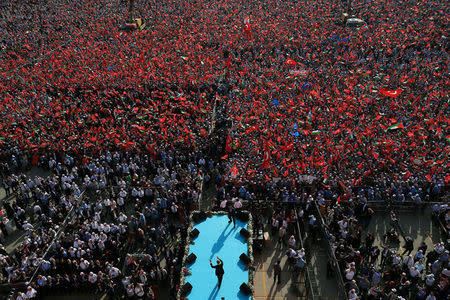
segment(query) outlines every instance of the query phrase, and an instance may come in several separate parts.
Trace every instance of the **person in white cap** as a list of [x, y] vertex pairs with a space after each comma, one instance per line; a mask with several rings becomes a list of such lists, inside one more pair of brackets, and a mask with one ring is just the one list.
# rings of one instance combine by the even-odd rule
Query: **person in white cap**
[[415, 261], [418, 261], [419, 259], [423, 259], [424, 255], [423, 254], [423, 250], [418, 250], [415, 255], [414, 258]]
[[345, 276], [348, 281], [351, 281], [353, 278], [355, 274], [355, 268], [353, 267], [351, 267], [345, 270]]
[[117, 278], [120, 274], [120, 270], [117, 268], [113, 266], [111, 266], [109, 270], [109, 273], [108, 273], [111, 278]]
[[450, 277], [450, 270], [447, 268], [445, 268], [442, 272], [443, 275], [447, 277]]
[[420, 273], [417, 266], [414, 266], [410, 268], [410, 276], [413, 278], [418, 278], [420, 277]]
[[91, 272], [90, 272], [88, 277], [88, 281], [92, 284], [95, 284], [97, 281], [98, 277], [95, 273]]
[[423, 271], [424, 267], [422, 259], [421, 259], [414, 264], [414, 265], [418, 267], [418, 271], [421, 272]]
[[442, 242], [438, 243], [437, 243], [434, 248], [434, 250], [437, 254], [441, 255], [444, 251], [445, 250], [444, 243]]
[[26, 296], [27, 298], [25, 299], [32, 299], [36, 297], [37, 296], [37, 292], [33, 287], [29, 286], [27, 288]]
[[434, 285], [435, 281], [434, 274], [431, 273], [431, 274], [426, 275], [425, 283], [427, 287], [431, 288]]
[[414, 264], [414, 260], [411, 254], [406, 256], [405, 257], [403, 260], [403, 267], [407, 268], [407, 269], [411, 268]]
[[348, 299], [351, 300], [356, 300], [358, 296], [357, 295], [355, 289], [351, 289], [348, 294]]
[[401, 256], [399, 256], [401, 255], [397, 253], [395, 254], [394, 255], [392, 260], [392, 264], [395, 266], [399, 265], [402, 260]]
[[449, 251], [447, 250], [446, 249], [440, 257], [440, 261], [445, 264], [448, 261], [449, 257]]

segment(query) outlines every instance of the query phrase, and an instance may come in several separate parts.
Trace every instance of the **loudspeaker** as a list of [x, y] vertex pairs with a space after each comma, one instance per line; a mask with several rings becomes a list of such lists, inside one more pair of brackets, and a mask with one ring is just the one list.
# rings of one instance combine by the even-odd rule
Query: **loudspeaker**
[[197, 223], [204, 221], [207, 217], [205, 212], [203, 211], [199, 211], [201, 212], [194, 213], [192, 217], [192, 218], [196, 224]]
[[249, 296], [247, 295], [251, 295], [252, 291], [250, 287], [245, 283], [242, 283], [240, 287], [240, 290], [243, 294]]
[[249, 221], [249, 217], [248, 213], [246, 213], [244, 212], [240, 211], [236, 213], [236, 218], [241, 221], [243, 222], [247, 222]]
[[251, 264], [251, 259], [249, 258], [247, 254], [243, 253], [242, 253], [239, 258], [240, 258], [240, 259], [245, 265], [249, 265], [250, 262]]
[[240, 234], [246, 239], [247, 239], [251, 236], [250, 235], [249, 231], [244, 228], [243, 227], [240, 231]]
[[197, 257], [196, 256], [194, 253], [191, 253], [186, 259], [186, 263], [189, 264], [191, 264], [195, 262]]
[[199, 234], [199, 230], [196, 228], [190, 232], [190, 237], [192, 238], [196, 238]]
[[190, 293], [192, 289], [192, 285], [188, 282], [184, 284], [181, 288], [181, 296], [183, 296], [183, 297]]

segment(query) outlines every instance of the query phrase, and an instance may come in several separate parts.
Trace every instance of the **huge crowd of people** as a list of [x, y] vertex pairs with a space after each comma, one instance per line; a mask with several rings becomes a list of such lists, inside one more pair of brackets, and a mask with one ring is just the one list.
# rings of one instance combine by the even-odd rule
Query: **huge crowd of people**
[[[338, 267], [329, 264], [331, 277], [336, 272], [340, 272], [344, 282], [348, 299], [444, 299], [448, 297], [449, 276], [448, 242], [444, 240], [437, 243], [430, 250], [424, 240], [419, 246], [414, 246], [413, 237], [405, 236], [400, 226], [396, 214], [391, 211], [391, 229], [381, 239], [382, 246], [374, 244], [376, 232], [367, 231], [373, 212], [365, 196], [362, 192], [351, 201], [334, 203], [335, 205], [328, 204], [323, 205], [326, 238], [331, 247], [332, 255], [336, 260]], [[448, 213], [449, 209], [447, 204], [443, 202], [437, 206]]]
[[[300, 203], [271, 211], [270, 217], [255, 213], [256, 227], [269, 222], [280, 243], [286, 243], [297, 270], [307, 263], [304, 251], [294, 251], [297, 219], [313, 237], [319, 234], [314, 206], [318, 204], [350, 298], [409, 297], [414, 293], [418, 299], [443, 299], [448, 285], [448, 244], [412, 254], [413, 264], [400, 253], [386, 252], [380, 263], [367, 232], [371, 212], [368, 202], [381, 201], [425, 203], [445, 199], [450, 179], [448, 168], [448, 42], [446, 2], [438, 0], [420, 1], [294, 1], [135, 1], [135, 13], [147, 23], [144, 31], [123, 32], [118, 29], [126, 17], [126, 1], [13, 0], [0, 2], [0, 174], [5, 197], [2, 201], [0, 233], [4, 247], [18, 231], [24, 234], [24, 240], [12, 251], [1, 248], [2, 283], [26, 285], [16, 299], [30, 299], [56, 290], [67, 294], [81, 287], [94, 294], [107, 291], [112, 296], [156, 300], [161, 282], [168, 282], [172, 299], [176, 297], [184, 247], [183, 242], [191, 211], [197, 207], [202, 189], [215, 190], [212, 206], [222, 209], [246, 202], [253, 210], [261, 200]], [[435, 219], [448, 228], [449, 207], [438, 204], [433, 209]], [[341, 18], [344, 12], [366, 21], [360, 28], [349, 28]], [[29, 168], [47, 170], [35, 178], [26, 175]], [[419, 273], [412, 271], [418, 262]], [[126, 256], [139, 251], [142, 255]]]
[[[50, 172], [49, 176], [31, 178], [20, 172], [32, 166], [30, 161], [10, 170], [8, 163], [3, 163], [2, 177], [6, 196], [3, 200], [2, 242], [9, 241], [8, 236], [17, 231], [25, 232], [23, 242], [14, 249], [13, 253], [7, 253], [4, 247], [2, 253], [2, 282], [13, 285], [28, 283], [32, 293], [42, 295], [58, 292], [65, 294], [76, 292], [80, 288], [91, 293], [109, 293], [111, 297], [125, 295], [142, 299], [157, 299], [159, 290], [158, 283], [168, 280], [172, 298], [176, 296], [184, 251], [183, 238], [179, 235], [185, 235], [190, 211], [197, 205], [202, 179], [201, 172], [209, 171], [200, 162], [204, 160], [199, 152], [186, 157], [169, 152], [157, 154], [167, 159], [154, 160], [149, 156], [136, 156], [107, 151], [102, 156], [80, 166], [71, 156], [44, 155], [40, 158], [39, 165]], [[136, 260], [126, 254], [142, 253], [142, 257]], [[27, 154], [11, 154], [23, 162]], [[32, 299], [25, 291], [18, 299]]]

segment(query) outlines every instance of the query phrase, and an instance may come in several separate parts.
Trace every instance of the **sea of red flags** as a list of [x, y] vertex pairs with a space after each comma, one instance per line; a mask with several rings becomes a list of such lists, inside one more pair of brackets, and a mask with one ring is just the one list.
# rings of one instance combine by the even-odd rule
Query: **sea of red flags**
[[[400, 3], [378, 0], [372, 2], [364, 14], [368, 25], [355, 32], [321, 15], [338, 15], [340, 4], [327, 0], [318, 7], [309, 4], [297, 5], [292, 2], [269, 3], [265, 6], [231, 0], [214, 3], [202, 0], [188, 3], [165, 1], [150, 17], [151, 4], [143, 1], [136, 2], [136, 12], [150, 24], [145, 32], [121, 33], [117, 28], [123, 17], [113, 9], [91, 0], [81, 0], [74, 4], [67, 0], [61, 0], [58, 7], [69, 10], [76, 4], [77, 16], [59, 14], [64, 25], [61, 30], [51, 29], [47, 36], [34, 30], [40, 17], [45, 24], [53, 24], [53, 14], [22, 7], [20, 13], [37, 17], [20, 27], [10, 23], [5, 38], [11, 41], [1, 54], [0, 85], [1, 104], [0, 145], [14, 145], [28, 150], [45, 149], [95, 153], [109, 148], [143, 152], [156, 156], [160, 146], [175, 149], [197, 149], [207, 143], [216, 92], [214, 87], [221, 76], [226, 76], [233, 92], [219, 101], [228, 107], [227, 114], [236, 126], [226, 139], [224, 160], [238, 180], [257, 179], [267, 181], [277, 178], [310, 174], [327, 179], [341, 179], [344, 185], [359, 184], [367, 177], [387, 176], [409, 179], [417, 176], [430, 180], [436, 177], [448, 179], [448, 160], [445, 154], [449, 149], [447, 87], [449, 83], [446, 59], [440, 46], [440, 38], [447, 33], [431, 19], [439, 19], [446, 5], [442, 2], [432, 0], [430, 6], [424, 3]], [[381, 8], [390, 21], [379, 22]], [[15, 15], [14, 1], [4, 9]], [[419, 18], [419, 11], [427, 12], [430, 18]], [[34, 32], [34, 39], [27, 37], [28, 32]], [[48, 4], [47, 11], [58, 9]], [[230, 52], [224, 60], [224, 49]]]

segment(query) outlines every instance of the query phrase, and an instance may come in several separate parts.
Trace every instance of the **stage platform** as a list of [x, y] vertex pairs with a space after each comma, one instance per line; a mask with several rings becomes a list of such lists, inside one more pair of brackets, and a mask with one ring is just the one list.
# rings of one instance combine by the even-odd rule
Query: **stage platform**
[[[199, 223], [194, 226], [200, 232], [197, 238], [193, 239], [195, 244], [190, 245], [189, 254], [194, 253], [197, 257], [196, 261], [191, 265], [186, 265], [192, 275], [186, 276], [185, 282], [189, 282], [192, 286], [192, 291], [185, 297], [189, 299], [200, 299], [211, 300], [220, 299], [247, 300], [251, 297], [243, 294], [239, 288], [241, 284], [249, 282], [249, 273], [245, 266], [240, 260], [239, 256], [243, 253], [248, 254], [248, 245], [240, 233], [241, 228], [247, 228], [247, 223], [237, 220], [235, 229], [232, 223], [228, 223], [228, 217], [225, 215], [215, 215]], [[223, 260], [225, 272], [221, 288], [218, 288], [218, 281], [215, 275], [215, 270], [210, 265], [209, 260], [210, 258], [215, 266], [217, 256]]]

